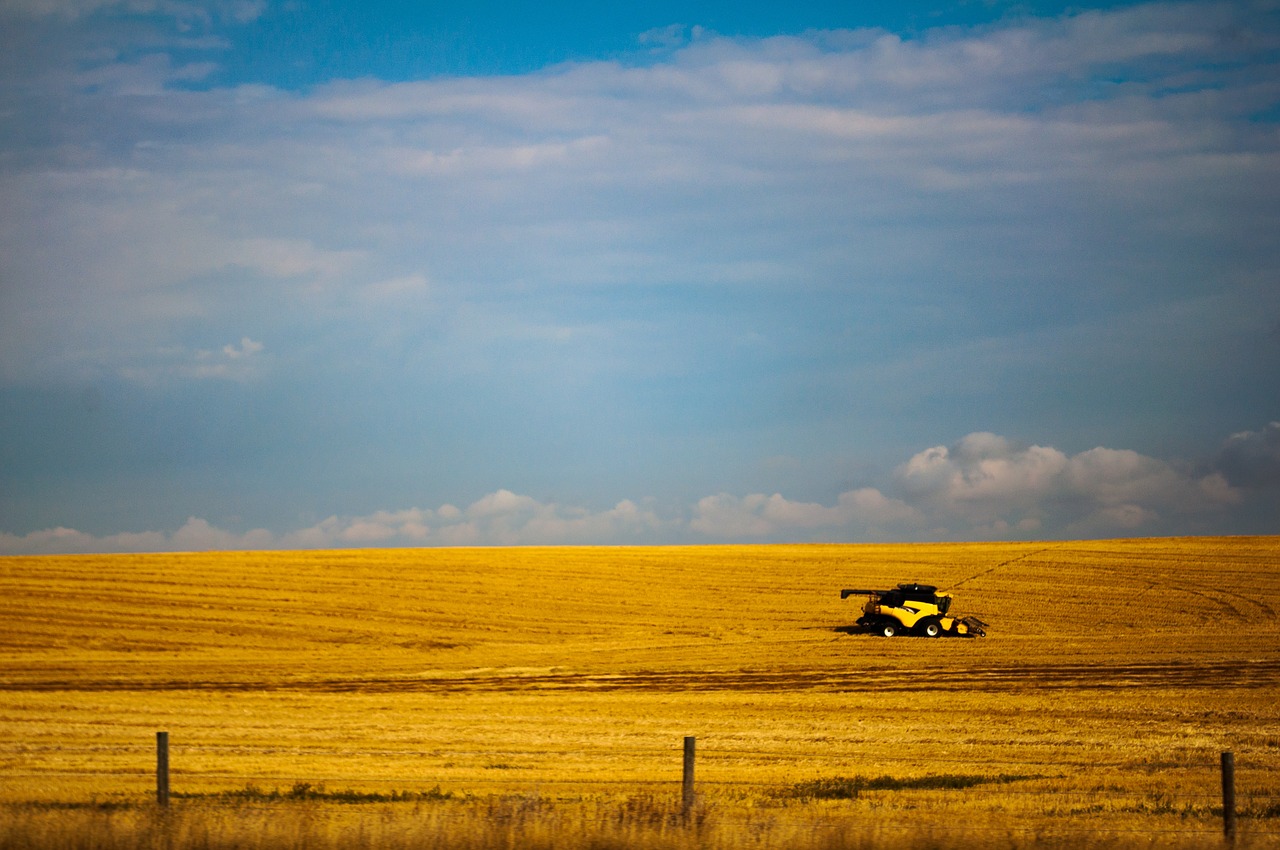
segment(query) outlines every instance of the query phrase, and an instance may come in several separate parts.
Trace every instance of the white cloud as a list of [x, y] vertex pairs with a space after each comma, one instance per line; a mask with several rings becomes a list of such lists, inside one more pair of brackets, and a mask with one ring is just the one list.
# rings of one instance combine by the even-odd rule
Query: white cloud
[[245, 336], [237, 343], [224, 345], [221, 349], [190, 349], [175, 346], [137, 354], [129, 364], [119, 367], [118, 375], [129, 381], [150, 386], [158, 386], [172, 381], [215, 380], [242, 382], [257, 378], [263, 365], [265, 344]]
[[1096, 448], [1073, 456], [1064, 476], [1071, 492], [1083, 495], [1100, 506], [1146, 505], [1181, 512], [1192, 512], [1224, 506], [1239, 501], [1239, 495], [1229, 487], [1220, 474], [1195, 475], [1177, 470], [1165, 462], [1143, 456], [1133, 451]]
[[394, 277], [368, 284], [361, 288], [359, 294], [366, 302], [374, 304], [391, 303], [398, 305], [428, 297], [431, 291], [430, 282], [424, 274], [417, 273]]
[[307, 277], [324, 280], [331, 280], [350, 270], [360, 256], [360, 252], [349, 250], [332, 250], [318, 249], [309, 239], [251, 238], [224, 243], [217, 248], [220, 255], [217, 261], [225, 265], [243, 266], [273, 278], [288, 278]]
[[189, 0], [5, 0], [0, 5], [0, 16], [7, 15], [32, 17], [55, 16], [68, 20], [73, 20], [99, 12], [116, 11], [128, 14], [156, 14], [174, 18], [185, 25], [195, 21], [206, 22], [215, 17], [240, 23], [248, 23], [260, 17], [266, 9], [266, 0], [202, 0], [196, 3]]
[[1042, 497], [1047, 494], [1069, 461], [1059, 450], [1037, 446], [1017, 450], [1007, 439], [988, 433], [974, 433], [965, 437], [954, 447], [937, 446], [918, 453], [901, 468], [899, 476], [905, 491], [924, 502], [943, 502], [955, 505], [974, 504], [991, 505]]
[[558, 544], [634, 542], [654, 542], [671, 524], [658, 518], [654, 512], [626, 499], [609, 510], [596, 511], [544, 502], [504, 489], [486, 495], [463, 510], [447, 503], [434, 510], [418, 508], [377, 512], [368, 516], [349, 518], [331, 517], [313, 527], [286, 535], [276, 542], [283, 546], [319, 547], [380, 545], [409, 546], [423, 545], [442, 546]]
[[596, 512], [581, 508], [542, 502], [507, 490], [500, 490], [477, 501], [459, 514], [435, 514], [439, 525], [431, 532], [447, 542], [457, 544], [483, 543], [505, 545], [546, 544], [557, 543], [652, 542], [668, 525], [651, 510], [642, 508], [630, 500], [624, 500], [608, 510]]
[[223, 347], [222, 351], [225, 356], [232, 360], [236, 360], [252, 356], [261, 352], [265, 347], [263, 343], [254, 341], [247, 336], [241, 338], [239, 346], [229, 344]]
[[768, 498], [758, 494], [740, 499], [729, 494], [723, 493], [702, 498], [696, 505], [694, 518], [691, 523], [693, 530], [712, 536], [729, 538], [766, 536], [772, 529], [771, 524], [758, 514]]
[[608, 510], [596, 511], [542, 502], [504, 489], [481, 498], [464, 510], [446, 504], [435, 510], [416, 508], [377, 512], [362, 517], [330, 517], [313, 526], [279, 535], [260, 529], [237, 533], [217, 528], [202, 518], [192, 517], [174, 533], [150, 532], [96, 536], [61, 527], [19, 535], [0, 533], [0, 554], [340, 548], [374, 546], [446, 546], [617, 543], [622, 542], [656, 542], [673, 524], [658, 517], [653, 511], [627, 499]]
[[702, 27], [676, 23], [665, 26], [653, 28], [640, 33], [637, 37], [637, 43], [647, 48], [657, 51], [674, 49], [688, 43], [690, 39], [696, 40], [703, 37], [705, 33]]
[[157, 10], [162, 0], [151, 0], [147, 3], [142, 0], [7, 0], [0, 4], [0, 11], [7, 14], [37, 17], [49, 15], [62, 17], [66, 19], [74, 19], [98, 10], [117, 8], [141, 12]]
[[119, 62], [97, 66], [77, 74], [75, 80], [78, 86], [113, 96], [141, 96], [152, 97], [161, 96], [169, 86], [175, 83], [199, 81], [207, 77], [217, 69], [217, 64], [210, 62], [197, 62], [174, 66], [171, 57], [165, 54], [149, 54], [130, 62]]
[[[263, 529], [257, 529], [241, 534], [237, 534], [219, 529], [202, 519], [191, 516], [183, 526], [171, 535], [163, 548], [181, 551], [236, 550], [255, 550], [273, 547], [276, 541], [275, 536]], [[125, 541], [115, 541], [118, 546]]]
[[1241, 497], [1219, 473], [1195, 474], [1129, 450], [1096, 448], [1071, 456], [1051, 447], [1021, 446], [991, 433], [969, 434], [953, 447], [936, 446], [916, 454], [898, 469], [897, 478], [909, 502], [927, 512], [933, 522], [962, 537], [977, 529], [979, 536], [1005, 536], [1016, 531], [1058, 534], [1124, 533], [1144, 528], [1158, 528], [1158, 521], [1180, 515], [1214, 513], [1239, 502]]
[[459, 176], [468, 174], [492, 176], [505, 171], [526, 171], [564, 167], [583, 168], [583, 159], [604, 148], [608, 143], [607, 138], [599, 134], [574, 140], [512, 145], [503, 147], [468, 147], [439, 152], [432, 150], [399, 149], [387, 152], [387, 161], [390, 168], [410, 176]]
[[512, 515], [533, 512], [539, 507], [538, 502], [530, 497], [516, 494], [508, 490], [502, 489], [486, 496], [471, 505], [467, 510], [467, 516], [476, 519], [486, 520], [499, 517], [508, 517]]
[[217, 528], [202, 518], [190, 517], [182, 527], [171, 533], [157, 531], [96, 536], [61, 527], [19, 535], [0, 533], [0, 554], [289, 549], [337, 548], [376, 546], [382, 547], [565, 544], [661, 543], [663, 534], [679, 529], [677, 523], [661, 519], [654, 511], [628, 499], [603, 512], [543, 502], [503, 489], [479, 499], [464, 510], [446, 504], [435, 510], [418, 508], [379, 512], [359, 517], [330, 517], [308, 528], [277, 535], [259, 528], [241, 534]]
[[0, 554], [55, 554], [176, 551], [253, 550], [276, 548], [279, 540], [269, 532], [260, 529], [241, 534], [237, 534], [216, 528], [203, 519], [191, 517], [178, 529], [171, 533], [155, 531], [139, 532], [125, 532], [103, 536], [96, 536], [62, 527], [19, 535], [0, 533]]
[[703, 498], [696, 504], [689, 528], [710, 537], [728, 539], [789, 537], [817, 530], [828, 530], [846, 540], [853, 536], [883, 538], [889, 528], [904, 532], [921, 519], [916, 510], [902, 501], [890, 498], [872, 487], [841, 493], [835, 506], [829, 507], [820, 504], [792, 501], [776, 493], [771, 496], [755, 494], [740, 498], [724, 493]]

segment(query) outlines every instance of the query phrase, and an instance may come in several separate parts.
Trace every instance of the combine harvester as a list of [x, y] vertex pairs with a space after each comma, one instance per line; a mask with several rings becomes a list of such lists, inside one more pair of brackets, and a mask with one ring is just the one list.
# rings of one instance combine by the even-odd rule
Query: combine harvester
[[972, 616], [960, 618], [947, 616], [953, 599], [949, 592], [938, 592], [935, 586], [912, 583], [904, 583], [891, 590], [842, 589], [841, 600], [853, 595], [870, 597], [857, 624], [866, 630], [888, 637], [909, 632], [929, 637], [937, 637], [944, 634], [971, 637], [985, 637], [987, 624]]

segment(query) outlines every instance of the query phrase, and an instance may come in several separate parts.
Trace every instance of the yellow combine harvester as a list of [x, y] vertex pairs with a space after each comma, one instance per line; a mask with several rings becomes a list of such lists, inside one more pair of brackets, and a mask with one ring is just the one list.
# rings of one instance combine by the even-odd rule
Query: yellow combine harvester
[[858, 625], [867, 630], [888, 637], [912, 631], [917, 634], [929, 637], [937, 637], [944, 634], [972, 637], [985, 637], [987, 624], [972, 616], [960, 618], [948, 616], [952, 598], [950, 593], [937, 591], [935, 586], [912, 583], [904, 583], [891, 590], [842, 589], [841, 599], [854, 595], [870, 597], [863, 609], [864, 613], [857, 621]]

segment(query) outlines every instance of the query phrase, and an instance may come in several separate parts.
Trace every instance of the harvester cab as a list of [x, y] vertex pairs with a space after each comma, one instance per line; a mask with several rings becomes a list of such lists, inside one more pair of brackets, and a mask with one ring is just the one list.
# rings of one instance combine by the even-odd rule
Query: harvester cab
[[852, 595], [869, 597], [857, 622], [862, 628], [887, 637], [910, 632], [929, 637], [937, 637], [944, 634], [971, 637], [986, 637], [986, 623], [971, 616], [960, 618], [949, 616], [952, 600], [951, 593], [937, 591], [935, 586], [912, 583], [903, 583], [889, 590], [842, 589], [840, 598], [845, 599]]

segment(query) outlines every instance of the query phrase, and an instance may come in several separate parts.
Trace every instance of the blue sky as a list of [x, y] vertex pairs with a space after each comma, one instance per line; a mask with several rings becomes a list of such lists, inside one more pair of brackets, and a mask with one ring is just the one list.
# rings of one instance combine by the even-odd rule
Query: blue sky
[[1276, 3], [944, 3], [533, 5], [151, 0], [0, 0], [0, 553], [338, 546], [1017, 539], [1275, 532], [1280, 529], [1280, 10]]

